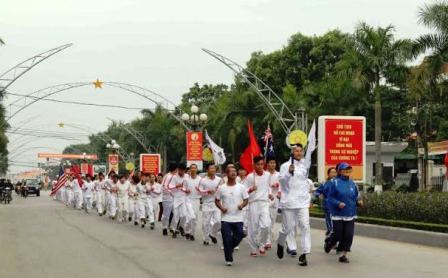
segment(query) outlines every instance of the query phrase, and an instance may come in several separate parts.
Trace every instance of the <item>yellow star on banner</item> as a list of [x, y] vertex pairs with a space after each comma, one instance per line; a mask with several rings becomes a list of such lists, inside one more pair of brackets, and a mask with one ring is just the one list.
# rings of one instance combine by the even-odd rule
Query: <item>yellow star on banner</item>
[[60, 128], [63, 128], [64, 127], [64, 123], [62, 122], [58, 124]]
[[95, 82], [93, 82], [93, 83], [95, 87], [95, 89], [98, 88], [102, 88], [102, 86], [103, 82], [102, 82], [97, 78]]

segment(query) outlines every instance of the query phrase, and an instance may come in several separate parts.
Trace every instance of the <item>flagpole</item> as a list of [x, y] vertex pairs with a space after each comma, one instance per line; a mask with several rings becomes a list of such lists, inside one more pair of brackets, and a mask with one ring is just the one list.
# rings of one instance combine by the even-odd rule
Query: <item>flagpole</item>
[[[267, 155], [268, 139], [266, 137], [266, 132], [265, 135], [265, 139], [266, 143], [265, 146], [264, 161], [266, 165], [267, 162]], [[270, 124], [268, 121], [268, 124], [267, 129], [270, 129]]]

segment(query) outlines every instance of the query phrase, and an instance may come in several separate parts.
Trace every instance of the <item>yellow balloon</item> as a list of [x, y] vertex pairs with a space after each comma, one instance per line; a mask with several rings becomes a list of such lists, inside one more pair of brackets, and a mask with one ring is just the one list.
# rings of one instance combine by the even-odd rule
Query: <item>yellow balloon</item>
[[130, 171], [134, 169], [135, 169], [135, 167], [134, 163], [130, 162], [129, 162], [125, 165], [126, 169], [126, 170]]
[[287, 145], [290, 146], [296, 144], [300, 144], [304, 147], [306, 147], [308, 139], [306, 133], [301, 130], [293, 130], [287, 137]]
[[208, 162], [213, 161], [213, 154], [211, 149], [207, 147], [203, 149], [203, 160]]

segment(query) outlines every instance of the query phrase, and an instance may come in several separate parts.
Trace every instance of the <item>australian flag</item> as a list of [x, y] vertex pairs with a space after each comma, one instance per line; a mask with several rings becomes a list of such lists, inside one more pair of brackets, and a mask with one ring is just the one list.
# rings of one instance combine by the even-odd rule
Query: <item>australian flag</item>
[[275, 153], [273, 143], [273, 136], [269, 124], [263, 135], [260, 139], [259, 142], [260, 148], [265, 159], [271, 158], [275, 158]]

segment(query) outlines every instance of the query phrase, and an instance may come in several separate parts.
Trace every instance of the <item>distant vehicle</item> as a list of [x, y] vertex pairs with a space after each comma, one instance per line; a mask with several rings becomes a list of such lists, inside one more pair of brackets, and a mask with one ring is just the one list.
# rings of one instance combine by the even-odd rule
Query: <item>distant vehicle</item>
[[37, 196], [38, 198], [40, 195], [40, 182], [39, 184], [38, 180], [26, 180], [27, 194], [28, 195], [32, 194]]
[[11, 192], [13, 188], [13, 187], [10, 181], [2, 178], [1, 180], [0, 178], [0, 202], [4, 202], [5, 204], [9, 204], [12, 200], [12, 196]]

